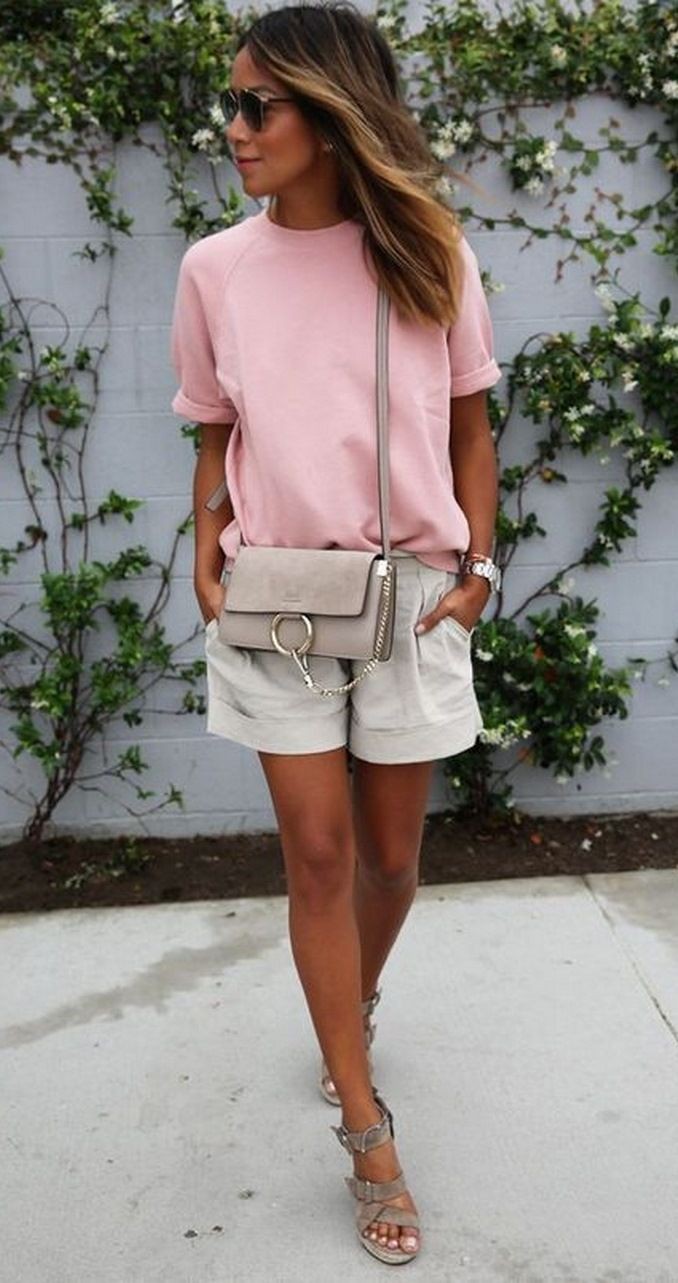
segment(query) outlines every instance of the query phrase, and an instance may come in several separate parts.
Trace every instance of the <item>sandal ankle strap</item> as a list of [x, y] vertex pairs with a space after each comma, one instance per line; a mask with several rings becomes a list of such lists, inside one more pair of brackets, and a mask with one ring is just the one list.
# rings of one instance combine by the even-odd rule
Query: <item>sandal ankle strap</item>
[[373, 1096], [382, 1113], [381, 1120], [361, 1131], [351, 1132], [342, 1124], [337, 1127], [332, 1125], [331, 1129], [336, 1133], [340, 1143], [349, 1153], [356, 1152], [365, 1153], [393, 1138], [394, 1134], [393, 1116], [385, 1101], [373, 1086]]
[[407, 1184], [402, 1170], [396, 1178], [388, 1182], [374, 1182], [367, 1179], [354, 1176], [343, 1177], [349, 1189], [357, 1199], [368, 1203], [386, 1200], [407, 1190]]
[[371, 1016], [381, 997], [381, 989], [377, 989], [372, 995], [361, 1004], [363, 1015]]

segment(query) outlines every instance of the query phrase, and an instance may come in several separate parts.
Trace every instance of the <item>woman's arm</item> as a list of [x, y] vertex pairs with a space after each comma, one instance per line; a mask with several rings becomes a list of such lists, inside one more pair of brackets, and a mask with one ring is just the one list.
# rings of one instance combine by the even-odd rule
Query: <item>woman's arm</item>
[[453, 472], [455, 496], [467, 518], [470, 529], [470, 543], [468, 551], [488, 556], [492, 556], [498, 501], [498, 483], [496, 453], [486, 407], [486, 391], [482, 390], [465, 397], [456, 398], [451, 401], [450, 458]]
[[[495, 447], [487, 414], [485, 389], [467, 396], [452, 398], [450, 420], [450, 457], [453, 473], [455, 497], [467, 518], [470, 529], [469, 551], [492, 556], [498, 500], [498, 477]], [[482, 577], [466, 574], [458, 585], [442, 598], [433, 611], [421, 618], [416, 630], [423, 632], [433, 627], [446, 615], [453, 615], [470, 631], [477, 623], [490, 595], [489, 583]]]
[[215, 512], [205, 508], [206, 501], [224, 480], [224, 455], [234, 424], [200, 424], [200, 446], [194, 474], [193, 491], [193, 505], [195, 528], [194, 567], [194, 589], [205, 622], [218, 617], [223, 603], [224, 589], [220, 582], [224, 559], [218, 540], [221, 531], [233, 519], [233, 509], [228, 495]]

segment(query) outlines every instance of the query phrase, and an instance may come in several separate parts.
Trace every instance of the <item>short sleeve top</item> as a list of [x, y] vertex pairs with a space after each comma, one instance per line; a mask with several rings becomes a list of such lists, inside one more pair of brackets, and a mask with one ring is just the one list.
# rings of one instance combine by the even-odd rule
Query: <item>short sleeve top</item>
[[[230, 228], [208, 236], [189, 247], [180, 264], [171, 330], [171, 357], [180, 387], [172, 401], [172, 410], [193, 422], [234, 424], [225, 455], [225, 477], [235, 517], [219, 537], [229, 567], [241, 545], [375, 550], [381, 549], [376, 460], [376, 281], [363, 253], [363, 227], [354, 218], [315, 230], [286, 228], [272, 221], [265, 210]], [[469, 524], [455, 497], [449, 448], [450, 400], [492, 386], [503, 376], [494, 358], [492, 325], [475, 253], [462, 236], [464, 281], [458, 319], [450, 328], [400, 318], [392, 305], [389, 318], [389, 460], [391, 495], [391, 544], [438, 568], [456, 570], [470, 539]]]

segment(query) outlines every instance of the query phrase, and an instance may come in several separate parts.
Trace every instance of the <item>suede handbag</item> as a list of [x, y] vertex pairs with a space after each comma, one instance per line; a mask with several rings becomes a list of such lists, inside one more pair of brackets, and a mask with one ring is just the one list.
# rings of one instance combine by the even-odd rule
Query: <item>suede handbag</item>
[[[376, 370], [377, 465], [381, 544], [381, 552], [329, 549], [241, 546], [230, 574], [224, 606], [218, 620], [218, 637], [225, 643], [243, 648], [275, 651], [295, 662], [308, 689], [326, 697], [348, 692], [380, 663], [391, 658], [396, 594], [396, 566], [390, 555], [389, 473], [388, 468], [388, 323], [390, 298], [380, 285], [377, 298]], [[321, 687], [314, 679], [306, 658], [313, 655], [367, 661], [361, 671], [351, 680], [336, 688]], [[209, 508], [218, 508], [226, 489], [224, 482], [205, 504]]]

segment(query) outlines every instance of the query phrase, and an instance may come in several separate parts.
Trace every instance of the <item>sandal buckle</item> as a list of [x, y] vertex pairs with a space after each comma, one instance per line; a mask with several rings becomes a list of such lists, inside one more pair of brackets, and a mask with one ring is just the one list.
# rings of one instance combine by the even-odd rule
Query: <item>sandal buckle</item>
[[342, 1146], [350, 1153], [352, 1152], [351, 1147], [347, 1139], [349, 1133], [342, 1123], [338, 1126], [331, 1125], [331, 1130], [335, 1132]]

